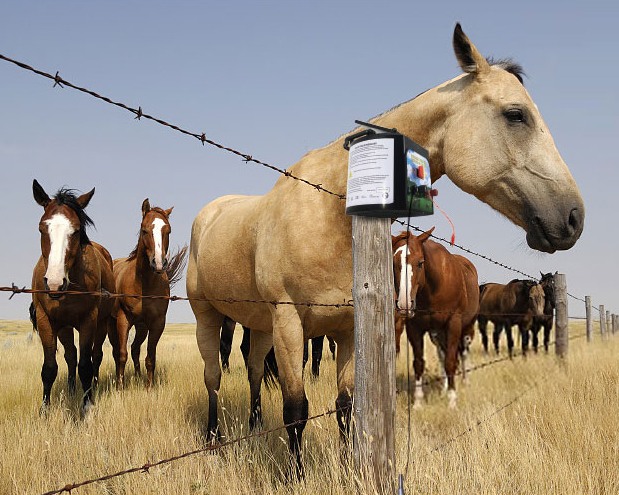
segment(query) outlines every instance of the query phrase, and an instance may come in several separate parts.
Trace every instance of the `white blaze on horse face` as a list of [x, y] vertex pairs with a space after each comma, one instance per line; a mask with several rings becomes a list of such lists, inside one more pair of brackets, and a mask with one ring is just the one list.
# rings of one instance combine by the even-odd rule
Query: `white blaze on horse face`
[[165, 224], [165, 222], [160, 218], [155, 218], [152, 224], [153, 228], [153, 234], [155, 249], [155, 258], [154, 258], [156, 270], [160, 271], [163, 270], [163, 261], [164, 257], [163, 248], [163, 237], [162, 230]]
[[44, 222], [48, 225], [48, 233], [50, 241], [50, 251], [48, 259], [48, 264], [45, 276], [48, 285], [51, 290], [56, 290], [63, 285], [64, 281], [67, 276], [65, 266], [66, 255], [69, 244], [70, 237], [76, 230], [67, 217], [59, 213]]
[[411, 298], [412, 284], [411, 282], [412, 266], [407, 263], [408, 245], [404, 245], [397, 249], [395, 255], [400, 256], [401, 262], [400, 285], [398, 293], [397, 308], [404, 311], [408, 311], [412, 309], [412, 302]]

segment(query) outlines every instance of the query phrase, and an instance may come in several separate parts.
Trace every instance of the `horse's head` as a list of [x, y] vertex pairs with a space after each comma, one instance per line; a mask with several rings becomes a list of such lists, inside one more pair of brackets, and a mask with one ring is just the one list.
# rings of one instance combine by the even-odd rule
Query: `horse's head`
[[[84, 211], [95, 192], [94, 188], [89, 192], [77, 197], [73, 190], [61, 188], [54, 197], [50, 198], [40, 184], [34, 179], [33, 184], [33, 193], [35, 201], [45, 209], [39, 223], [39, 229], [41, 236], [41, 253], [44, 261], [45, 271], [43, 282], [45, 289], [55, 291], [63, 291], [67, 289], [70, 282], [69, 273], [77, 258], [81, 246], [90, 243], [86, 231], [86, 226], [94, 224]], [[56, 299], [62, 296], [58, 294], [50, 294], [50, 297]]]
[[552, 308], [556, 307], [555, 306], [555, 281], [553, 273], [547, 273], [545, 274], [540, 272], [541, 278], [539, 283], [542, 287], [544, 291], [546, 301], [550, 302]]
[[482, 56], [457, 24], [453, 35], [453, 47], [460, 66], [466, 74], [438, 88], [439, 93], [451, 96], [449, 105], [443, 109], [442, 161], [437, 175], [446, 174], [457, 186], [488, 204], [525, 230], [528, 244], [531, 248], [546, 252], [568, 249], [574, 245], [583, 230], [585, 210], [577, 185], [556, 148], [554, 141], [538, 109], [522, 83], [521, 68], [512, 62], [490, 63]]
[[140, 241], [143, 245], [145, 254], [153, 270], [157, 273], [161, 273], [165, 271], [169, 262], [169, 236], [171, 232], [171, 227], [169, 221], [169, 217], [174, 207], [172, 207], [166, 210], [156, 207], [151, 208], [148, 198], [143, 201], [142, 208], [142, 218], [140, 234]]
[[416, 299], [419, 288], [425, 286], [425, 277], [423, 244], [430, 236], [434, 228], [418, 236], [414, 236], [408, 232], [402, 232], [398, 236], [392, 237], [393, 259], [394, 279], [396, 311], [403, 316], [413, 317], [416, 307]]
[[538, 283], [534, 281], [526, 281], [526, 289], [528, 292], [528, 309], [536, 316], [540, 316], [544, 314], [545, 296], [543, 287]]

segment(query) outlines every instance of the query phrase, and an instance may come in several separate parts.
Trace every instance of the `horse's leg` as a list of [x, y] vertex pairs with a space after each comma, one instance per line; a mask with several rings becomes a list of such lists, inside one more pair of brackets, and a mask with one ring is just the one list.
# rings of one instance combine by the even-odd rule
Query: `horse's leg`
[[116, 334], [114, 339], [110, 339], [113, 345], [113, 355], [116, 366], [116, 388], [119, 390], [124, 387], [124, 381], [125, 367], [127, 359], [127, 345], [128, 333], [131, 325], [125, 312], [121, 309], [118, 310], [116, 321]]
[[406, 322], [406, 330], [409, 342], [411, 343], [413, 351], [413, 366], [415, 377], [415, 388], [413, 396], [413, 408], [416, 409], [421, 408], [424, 397], [423, 386], [423, 375], [425, 367], [424, 352], [424, 333], [413, 328], [410, 322]]
[[534, 318], [534, 319], [531, 326], [532, 342], [532, 347], [535, 354], [537, 354], [538, 350], [539, 340], [539, 331], [541, 327], [541, 323], [536, 319], [538, 318]]
[[115, 319], [109, 314], [102, 315], [100, 308], [99, 319], [96, 332], [93, 343], [93, 352], [92, 356], [93, 362], [93, 376], [95, 389], [98, 383], [100, 367], [103, 359], [103, 346], [106, 338], [115, 322]]
[[454, 315], [449, 321], [447, 327], [447, 343], [444, 363], [445, 371], [447, 378], [447, 389], [448, 407], [452, 409], [456, 407], [456, 401], [457, 397], [455, 387], [455, 375], [457, 370], [458, 360], [458, 350], [460, 346], [462, 337], [462, 318], [458, 315]]
[[308, 401], [304, 391], [303, 374], [303, 346], [304, 342], [303, 329], [300, 316], [296, 308], [282, 305], [274, 309], [273, 316], [273, 340], [276, 358], [278, 366], [283, 399], [283, 415], [284, 423], [288, 425], [287, 430], [289, 438], [289, 446], [298, 477], [303, 477], [303, 466], [301, 456], [302, 435], [308, 415]]
[[332, 359], [335, 360], [336, 358], [336, 344], [335, 340], [331, 337], [327, 336], [327, 338], [329, 345], [329, 349], [332, 355]]
[[512, 358], [513, 356], [513, 351], [514, 343], [512, 335], [512, 324], [508, 322], [507, 324], [504, 324], [505, 331], [506, 333], [508, 352], [509, 357]]
[[303, 352], [303, 369], [304, 369], [309, 359], [309, 344], [307, 340], [304, 341]]
[[529, 329], [525, 323], [520, 323], [518, 326], [520, 333], [521, 339], [522, 353], [524, 357], [526, 357], [528, 349], [529, 343]]
[[337, 346], [338, 350], [336, 358], [337, 377], [338, 395], [335, 403], [337, 420], [340, 434], [340, 459], [343, 464], [347, 460], [349, 451], [348, 442], [350, 434], [350, 429], [352, 409], [352, 395], [354, 388], [354, 332], [350, 332], [338, 334], [337, 339]]
[[474, 334], [474, 320], [470, 324], [466, 326], [463, 330], [461, 342], [461, 353], [462, 367], [462, 375], [463, 383], [468, 384], [468, 372], [470, 369], [470, 346], [472, 342]]
[[242, 341], [240, 345], [240, 349], [243, 357], [246, 369], [248, 367], [248, 360], [250, 349], [251, 330], [247, 327], [243, 326], [243, 334]]
[[488, 347], [489, 341], [488, 343], [487, 326], [488, 322], [487, 318], [483, 317], [479, 316], [481, 317], [478, 317], [478, 323], [479, 331], [481, 336], [482, 342], [483, 347], [486, 354], [488, 353]]
[[[154, 379], [154, 373], [156, 365], [156, 352], [157, 346], [165, 327], [165, 310], [162, 315], [150, 322], [148, 333], [147, 354], [145, 360], [145, 366], [147, 374], [147, 382], [146, 386], [150, 389], [152, 387]], [[132, 348], [132, 354], [133, 352], [133, 346]]]
[[229, 358], [232, 350], [232, 346], [235, 326], [236, 326], [236, 322], [225, 316], [221, 329], [220, 346], [221, 365], [224, 371], [229, 371]]
[[318, 379], [319, 375], [320, 365], [322, 357], [323, 352], [324, 340], [325, 336], [319, 336], [311, 339], [312, 343], [312, 376]]
[[95, 309], [80, 322], [79, 333], [79, 352], [78, 373], [84, 393], [82, 412], [85, 415], [94, 403], [93, 392], [92, 386], [93, 382], [94, 371], [92, 355], [93, 351], [94, 337], [97, 331], [98, 315], [98, 309]]
[[265, 357], [271, 350], [273, 343], [272, 335], [267, 333], [256, 331], [249, 332], [250, 337], [250, 341], [248, 361], [248, 379], [250, 387], [250, 411], [249, 426], [251, 432], [256, 426], [262, 426], [261, 393], [261, 386], [265, 369]]
[[40, 414], [44, 415], [49, 407], [52, 387], [57, 375], [58, 367], [56, 360], [57, 342], [57, 335], [43, 311], [40, 307], [37, 313], [37, 328], [43, 349], [44, 359], [42, 367], [41, 375], [43, 386], [43, 399]]
[[218, 426], [218, 405], [217, 400], [221, 378], [221, 371], [219, 359], [220, 339], [220, 331], [224, 316], [220, 313], [208, 302], [191, 300], [191, 304], [196, 320], [196, 339], [204, 364], [204, 381], [208, 394], [209, 412], [206, 436], [208, 440], [220, 439], [220, 432]]
[[545, 322], [544, 323], [544, 348], [546, 353], [548, 353], [549, 347], [550, 335], [553, 324], [553, 320], [551, 317], [550, 320]]
[[495, 350], [495, 351], [498, 356], [499, 352], [500, 336], [504, 323], [494, 323], [493, 338], [493, 343]]
[[65, 326], [60, 329], [58, 333], [58, 337], [64, 348], [64, 356], [68, 370], [68, 390], [70, 394], [74, 394], [76, 389], [76, 380], [77, 358], [77, 349], [74, 343], [73, 327], [69, 326]]
[[148, 336], [150, 340], [149, 330], [149, 326], [144, 323], [137, 323], [134, 325], [135, 329], [135, 334], [134, 339], [131, 345], [131, 355], [134, 367], [134, 372], [137, 377], [141, 377], [141, 366], [140, 362], [141, 346]]

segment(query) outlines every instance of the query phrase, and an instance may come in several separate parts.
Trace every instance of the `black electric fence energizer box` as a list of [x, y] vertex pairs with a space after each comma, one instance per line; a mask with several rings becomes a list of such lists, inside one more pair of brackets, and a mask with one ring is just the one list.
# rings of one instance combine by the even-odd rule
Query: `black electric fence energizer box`
[[347, 215], [394, 218], [401, 217], [429, 215], [434, 213], [432, 197], [435, 193], [431, 185], [429, 154], [425, 149], [394, 129], [388, 129], [359, 121], [355, 122], [368, 128], [346, 138], [344, 146], [349, 152], [346, 210]]

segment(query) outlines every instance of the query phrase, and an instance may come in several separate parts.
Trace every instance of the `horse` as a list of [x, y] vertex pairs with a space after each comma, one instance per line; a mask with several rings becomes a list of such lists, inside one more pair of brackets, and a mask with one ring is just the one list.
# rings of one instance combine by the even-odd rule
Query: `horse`
[[493, 340], [496, 353], [499, 354], [499, 341], [502, 329], [506, 332], [509, 357], [513, 357], [513, 340], [511, 332], [512, 325], [518, 325], [521, 337], [523, 356], [527, 353], [529, 337], [529, 331], [535, 317], [543, 315], [544, 305], [544, 291], [541, 285], [532, 280], [520, 280], [514, 279], [507, 284], [489, 283], [480, 286], [480, 297], [478, 321], [479, 330], [482, 338], [482, 344], [486, 353], [488, 352], [487, 322], [492, 321], [494, 325]]
[[433, 228], [417, 236], [405, 231], [392, 238], [396, 316], [400, 328], [405, 324], [407, 336], [413, 348], [413, 363], [415, 379], [414, 407], [419, 408], [424, 397], [422, 379], [425, 366], [424, 355], [424, 337], [427, 331], [436, 347], [446, 376], [448, 404], [451, 409], [456, 406], [455, 376], [459, 354], [465, 356], [472, 337], [479, 304], [479, 290], [477, 270], [467, 258], [450, 253], [445, 247], [429, 239]]
[[[33, 194], [35, 201], [45, 210], [39, 221], [41, 244], [41, 254], [34, 268], [32, 278], [32, 289], [52, 292], [33, 292], [31, 315], [43, 347], [44, 359], [41, 374], [43, 385], [43, 402], [40, 410], [43, 414], [49, 407], [52, 387], [59, 369], [56, 361], [57, 339], [63, 344], [68, 370], [68, 387], [71, 392], [75, 390], [76, 366], [84, 393], [81, 413], [85, 415], [94, 403], [93, 386], [96, 382], [103, 355], [102, 346], [111, 323], [113, 300], [102, 295], [106, 292], [115, 293], [115, 287], [111, 255], [103, 246], [89, 239], [85, 228], [95, 225], [85, 211], [95, 191], [94, 187], [90, 192], [77, 196], [74, 190], [62, 188], [51, 199], [35, 178], [33, 182]], [[79, 331], [79, 364], [73, 338], [73, 328]], [[64, 294], [67, 290], [99, 293], [86, 295], [72, 295]]]
[[[346, 215], [343, 201], [347, 179], [347, 153], [342, 144], [357, 128], [321, 148], [309, 152], [280, 176], [271, 190], [261, 196], [223, 196], [209, 203], [199, 212], [193, 221], [186, 284], [196, 322], [196, 336], [204, 367], [204, 381], [208, 397], [207, 437], [214, 440], [219, 436], [217, 404], [221, 378], [218, 352], [221, 324], [225, 315], [253, 329], [249, 368], [252, 407], [260, 403], [259, 396], [264, 357], [273, 343], [280, 371], [283, 401], [283, 418], [287, 428], [290, 451], [298, 473], [302, 473], [301, 442], [309, 407], [303, 384], [302, 352], [305, 339], [326, 334], [337, 342], [337, 418], [341, 441], [347, 441], [354, 383], [353, 307], [294, 304], [304, 302], [333, 304], [349, 301], [352, 290], [352, 219]], [[482, 56], [457, 23], [453, 37], [454, 53], [464, 73], [370, 120], [372, 124], [396, 129], [428, 150], [433, 183], [445, 174], [460, 188], [488, 204], [525, 230], [529, 246], [540, 251], [551, 252], [572, 247], [583, 231], [584, 205], [576, 184], [559, 153], [538, 109], [522, 84], [521, 67], [510, 61], [491, 63]], [[321, 185], [319, 190], [289, 176]], [[273, 304], [252, 301], [285, 301], [293, 304]]]
[[535, 353], [538, 351], [538, 333], [542, 326], [544, 329], [544, 338], [543, 343], [545, 351], [548, 352], [550, 335], [551, 330], [553, 326], [554, 316], [554, 311], [556, 306], [555, 293], [555, 287], [554, 276], [551, 272], [545, 274], [540, 272], [541, 278], [539, 282], [544, 291], [544, 306], [543, 315], [538, 315], [534, 316], [531, 328], [532, 338], [532, 346]]
[[[141, 377], [140, 354], [141, 346], [148, 336], [147, 353], [145, 361], [147, 376], [146, 387], [150, 388], [153, 383], [156, 360], [156, 348], [165, 327], [166, 317], [169, 301], [170, 289], [180, 278], [185, 265], [187, 246], [183, 247], [172, 257], [169, 252], [169, 237], [172, 229], [169, 220], [173, 207], [165, 210], [158, 207], [151, 207], [147, 197], [141, 205], [142, 216], [137, 245], [127, 258], [113, 259], [113, 269], [117, 290], [126, 296], [119, 297], [114, 308], [115, 327], [109, 331], [109, 335], [116, 367], [116, 387], [121, 390], [124, 386], [125, 367], [128, 355], [127, 348], [128, 333], [132, 326], [136, 328], [135, 337], [131, 346], [131, 354], [136, 375]], [[133, 296], [162, 296], [153, 298], [131, 297]]]

